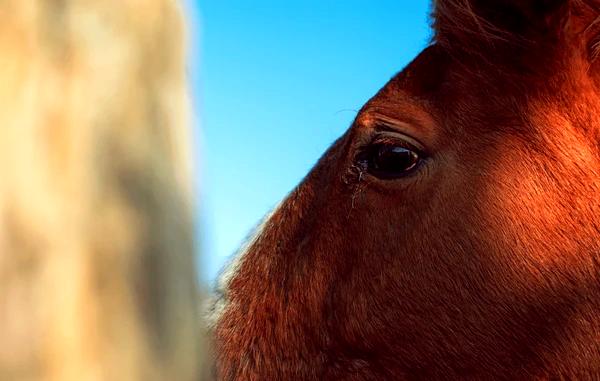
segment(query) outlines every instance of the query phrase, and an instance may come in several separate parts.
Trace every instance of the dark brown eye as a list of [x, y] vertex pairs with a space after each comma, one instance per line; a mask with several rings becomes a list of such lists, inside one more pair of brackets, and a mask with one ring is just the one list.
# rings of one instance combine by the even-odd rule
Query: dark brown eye
[[396, 179], [408, 175], [419, 166], [422, 158], [418, 150], [407, 145], [403, 145], [390, 143], [377, 143], [370, 146], [361, 156], [359, 160], [362, 167], [369, 173], [381, 179]]

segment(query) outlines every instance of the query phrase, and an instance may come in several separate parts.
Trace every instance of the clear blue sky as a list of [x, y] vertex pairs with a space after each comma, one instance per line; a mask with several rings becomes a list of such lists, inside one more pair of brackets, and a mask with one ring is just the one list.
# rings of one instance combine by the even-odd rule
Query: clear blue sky
[[299, 182], [329, 145], [348, 128], [359, 108], [388, 80], [426, 46], [430, 36], [428, 25], [429, 0], [400, 1], [352, 0], [339, 1], [317, 0], [187, 0], [186, 7], [193, 33], [190, 72], [195, 110], [199, 116], [196, 121], [196, 147], [200, 149], [197, 176], [200, 187], [200, 223], [198, 229], [202, 250], [200, 276], [210, 282], [263, 216]]

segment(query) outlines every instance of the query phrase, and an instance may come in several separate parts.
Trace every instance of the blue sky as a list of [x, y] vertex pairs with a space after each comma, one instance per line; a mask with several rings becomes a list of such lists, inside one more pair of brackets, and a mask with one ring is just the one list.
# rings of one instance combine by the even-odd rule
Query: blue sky
[[429, 0], [402, 1], [254, 0], [187, 0], [186, 9], [192, 32], [189, 70], [196, 121], [197, 174], [200, 203], [198, 234], [202, 251], [200, 273], [203, 280], [211, 282], [261, 218], [299, 182], [329, 145], [347, 129], [361, 106], [388, 80], [426, 46], [430, 36], [428, 25]]

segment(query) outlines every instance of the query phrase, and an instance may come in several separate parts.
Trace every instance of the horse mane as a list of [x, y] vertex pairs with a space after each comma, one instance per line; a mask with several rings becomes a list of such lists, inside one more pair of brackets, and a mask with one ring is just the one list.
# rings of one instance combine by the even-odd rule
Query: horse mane
[[[590, 25], [588, 28], [589, 31], [592, 36], [588, 49], [592, 61], [596, 61], [600, 56], [600, 14]], [[599, 14], [600, 13], [600, 9], [598, 9]]]
[[481, 55], [482, 46], [498, 47], [503, 46], [513, 48], [529, 48], [543, 36], [559, 36], [569, 24], [565, 21], [572, 15], [577, 19], [576, 33], [583, 33], [587, 42], [587, 54], [592, 61], [600, 58], [600, 0], [544, 0], [535, 2], [519, 0], [490, 1], [476, 0], [434, 0], [433, 25], [435, 32], [435, 42], [452, 51], [459, 49], [468, 55]]

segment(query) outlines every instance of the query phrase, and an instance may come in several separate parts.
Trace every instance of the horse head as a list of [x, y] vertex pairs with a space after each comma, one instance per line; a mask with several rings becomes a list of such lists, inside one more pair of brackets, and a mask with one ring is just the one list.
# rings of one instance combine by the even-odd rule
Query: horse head
[[214, 307], [218, 379], [227, 380], [370, 380], [392, 379], [585, 377], [600, 374], [600, 57], [600, 1], [590, 0], [436, 0], [433, 11], [434, 38], [431, 44], [362, 108], [348, 131], [332, 145], [314, 168], [265, 221], [220, 282], [220, 297]]

